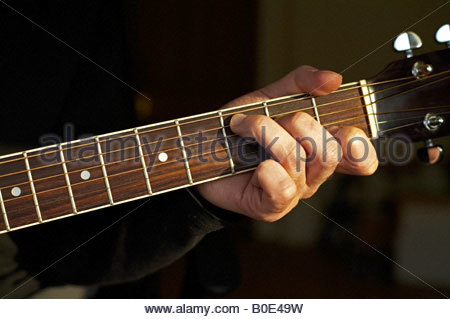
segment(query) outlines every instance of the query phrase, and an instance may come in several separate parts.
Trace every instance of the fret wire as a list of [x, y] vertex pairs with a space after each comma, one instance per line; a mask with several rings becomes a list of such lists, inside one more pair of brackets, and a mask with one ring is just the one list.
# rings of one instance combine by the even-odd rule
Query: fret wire
[[[164, 190], [152, 193], [152, 195], [156, 195], [164, 193], [194, 185], [202, 184], [202, 183], [219, 179], [226, 177], [232, 176], [233, 173], [218, 176], [195, 182], [192, 185], [188, 184], [174, 187]], [[150, 193], [146, 195], [142, 195], [137, 197], [116, 202], [113, 203], [115, 205], [151, 196]], [[235, 174], [248, 172], [256, 168], [255, 164], [251, 164], [250, 166], [246, 166], [239, 170]], [[108, 204], [109, 205], [102, 205], [96, 208], [90, 208], [86, 210], [79, 211], [78, 214], [103, 208], [112, 206]], [[99, 193], [102, 190], [94, 190], [94, 191], [83, 193], [83, 195]], [[73, 215], [74, 214], [68, 214], [66, 215], [49, 219], [50, 220], [54, 220]], [[133, 181], [120, 184], [117, 186], [124, 186], [134, 184], [134, 180]], [[256, 150], [248, 153], [246, 155], [257, 154], [261, 151]], [[47, 204], [51, 202], [55, 202], [59, 200], [53, 200], [42, 203]], [[67, 186], [63, 186], [53, 190], [65, 188]], [[38, 193], [40, 194], [51, 190], [43, 191]], [[12, 229], [15, 230], [21, 228], [22, 226]], [[12, 211], [15, 212], [20, 211], [21, 209], [19, 209]], [[22, 209], [28, 209], [31, 207], [26, 207]], [[97, 180], [101, 180], [101, 177], [96, 179]], [[87, 182], [81, 182], [80, 185]], [[119, 175], [124, 173], [114, 174]], [[42, 222], [48, 221], [47, 219]]]
[[144, 173], [144, 175], [148, 192], [151, 196], [153, 194], [148, 173], [146, 166], [144, 155], [142, 148], [140, 137], [137, 128], [134, 129], [134, 130], [138, 145], [138, 147], [140, 158]]
[[[220, 176], [216, 177], [194, 183], [195, 185], [207, 182], [226, 177], [233, 175], [231, 174], [226, 174], [228, 175]], [[157, 192], [153, 194], [158, 194], [167, 192], [179, 189], [185, 188], [190, 185], [181, 185], [183, 186], [179, 186], [158, 192]], [[148, 197], [150, 195], [144, 195], [133, 199], [130, 199], [122, 201], [115, 203], [118, 204], [123, 203], [142, 198]], [[93, 208], [82, 211], [79, 213], [83, 213], [99, 209], [110, 206], [108, 205], [104, 205], [102, 206]], [[61, 219], [72, 215], [69, 214], [43, 221], [46, 222]], [[39, 223], [32, 223], [30, 224], [21, 226], [11, 229], [14, 230], [24, 228], [38, 224]], [[249, 172], [255, 169], [256, 168], [252, 166], [241, 171], [238, 171], [238, 173], [244, 173]], [[251, 152], [248, 154], [257, 153], [257, 151], [255, 152]], [[6, 231], [0, 231], [0, 233], [4, 233]]]
[[[67, 215], [63, 215], [46, 219], [41, 223], [37, 222], [33, 222], [28, 224], [15, 227], [11, 228], [10, 231], [13, 231], [22, 229], [37, 225], [46, 223], [58, 220], [72, 216], [76, 216], [73, 214], [65, 214]], [[78, 212], [78, 214], [86, 213], [92, 211], [98, 210], [103, 208], [112, 207], [108, 204], [88, 209], [81, 211]], [[7, 232], [5, 231], [0, 231], [0, 234]], [[27, 207], [23, 209], [27, 209], [31, 207]], [[17, 210], [15, 211], [19, 211], [21, 210]]]
[[264, 101], [263, 104], [265, 115], [268, 117], [270, 117], [270, 115], [267, 105], [267, 101]]
[[221, 127], [222, 125], [222, 133], [224, 137], [225, 144], [227, 153], [229, 158], [229, 162], [232, 174], [236, 173], [235, 172], [235, 167], [234, 163], [230, 149], [228, 140], [226, 132], [225, 125], [223, 117], [222, 111], [218, 111], [220, 122]]
[[182, 134], [179, 123], [179, 120], [175, 120], [176, 127], [178, 135], [179, 136], [181, 149], [185, 164], [185, 168], [186, 170], [189, 183], [189, 184], [193, 184], [193, 181], [189, 165], [187, 155], [185, 148]]
[[38, 219], [39, 223], [42, 223], [43, 221], [38, 201], [37, 196], [35, 189], [31, 171], [30, 168], [29, 161], [27, 156], [27, 152], [23, 152], [24, 159], [28, 177], [32, 194], [33, 199], [35, 206], [36, 212]]
[[[405, 85], [417, 82], [419, 81], [413, 76], [406, 77], [383, 81], [376, 82], [369, 84], [372, 86], [388, 83], [401, 81], [404, 80], [415, 79], [415, 80], [392, 87], [384, 89], [378, 91], [374, 91], [370, 93], [372, 96], [377, 93], [392, 89]], [[351, 85], [353, 86], [343, 89], [339, 89], [330, 93], [330, 94], [334, 94], [338, 93], [352, 89], [360, 88], [362, 86], [358, 84], [357, 86], [358, 82], [344, 84], [340, 87], [347, 86]], [[258, 104], [256, 103], [232, 107], [223, 110], [234, 110]], [[300, 96], [305, 97], [300, 94], [294, 94], [296, 95], [282, 97], [269, 100], [274, 101], [282, 100], [288, 98], [292, 98]], [[429, 79], [450, 72], [450, 70], [446, 70], [429, 76], [425, 79]], [[343, 102], [353, 99], [359, 98], [361, 97], [355, 97], [350, 99], [333, 101], [333, 102], [320, 105], [318, 107], [336, 103]], [[159, 125], [172, 122], [174, 121], [165, 121], [167, 122], [156, 123], [140, 127], [140, 128], [144, 129], [150, 127], [154, 125]], [[18, 151], [18, 153], [8, 154], [0, 157], [0, 159], [8, 157], [14, 155], [18, 155], [23, 153]], [[92, 143], [86, 143], [88, 144], [79, 145], [74, 147], [63, 149], [65, 150], [74, 149], [79, 147], [94, 144]], [[270, 107], [283, 104], [289, 102], [280, 102], [269, 105]], [[69, 142], [63, 143], [61, 145], [67, 145], [83, 140], [77, 140]], [[210, 114], [214, 114], [214, 111], [206, 113], [193, 116], [198, 117], [204, 115]], [[48, 146], [29, 150], [28, 152], [34, 151], [41, 150]], [[99, 135], [104, 136], [118, 134], [116, 132]], [[158, 128], [153, 130], [145, 131], [142, 133], [146, 133], [159, 130]], [[16, 161], [16, 159], [13, 160], [5, 161], [0, 164], [9, 163], [7, 162]], [[193, 123], [198, 121], [193, 121], [181, 124], [183, 125]], [[261, 107], [256, 107], [258, 108], [249, 109], [246, 111], [257, 109]], [[299, 111], [310, 109], [309, 107], [305, 109], [300, 109]], [[183, 119], [187, 119], [192, 117], [181, 118]], [[444, 80], [447, 78], [439, 79], [440, 80]], [[36, 155], [32, 155], [31, 157], [38, 156]], [[128, 135], [120, 137], [121, 138], [125, 137]], [[122, 130], [124, 131], [130, 131], [129, 130]], [[301, 100], [300, 98], [297, 100]]]
[[[138, 171], [142, 169], [143, 168], [137, 168], [125, 171], [111, 175], [111, 176], [115, 176], [115, 177], [120, 175]], [[97, 177], [99, 178], [90, 179], [92, 180], [71, 184], [74, 186], [82, 185], [89, 182], [100, 180], [104, 179], [104, 177]], [[39, 192], [38, 194], [40, 194], [61, 189], [67, 188], [67, 186], [61, 186], [59, 187], [50, 189]], [[154, 165], [154, 167], [163, 166], [165, 165], [174, 163], [178, 161], [179, 160], [173, 160], [175, 161], [161, 163], [156, 165]], [[206, 152], [204, 153], [191, 156], [193, 157], [197, 157], [199, 156], [212, 154], [212, 152]], [[16, 200], [19, 198], [11, 198], [4, 201], [7, 202]], [[248, 142], [250, 143], [245, 143], [242, 145], [253, 144], [254, 144], [254, 142]], [[227, 150], [220, 150], [214, 153], [220, 152], [223, 152]], [[31, 194], [29, 195], [25, 195], [20, 198], [31, 196]], [[128, 160], [132, 160], [135, 158], [129, 158], [131, 159], [126, 159]], [[154, 195], [158, 192], [153, 192]], [[238, 145], [234, 147], [239, 147], [239, 145]], [[150, 155], [145, 155], [148, 156]]]
[[[208, 179], [203, 181], [195, 182], [192, 184], [194, 185], [202, 183], [206, 181], [208, 181], [222, 178], [223, 177], [231, 176], [233, 174], [228, 174], [226, 175], [220, 176], [213, 178]], [[153, 193], [153, 195], [154, 195], [185, 187], [189, 185], [185, 185], [183, 186], [179, 186], [165, 190]], [[95, 208], [88, 209], [87, 211], [91, 211], [94, 210], [110, 206], [111, 205], [105, 205]], [[134, 200], [132, 199], [127, 199], [129, 200], [121, 201], [118, 202], [114, 204], [116, 204], [124, 202]], [[149, 195], [143, 195], [133, 199], [143, 198]], [[58, 219], [61, 217], [51, 218], [50, 220]], [[257, 153], [257, 151], [253, 152], [247, 153], [250, 154]], [[15, 228], [12, 229], [15, 230], [19, 228], [22, 228], [22, 226]], [[409, 124], [407, 125], [412, 125], [416, 123], [415, 121], [414, 123]], [[15, 197], [14, 199], [6, 200], [8, 201], [12, 200], [16, 200]], [[242, 173], [242, 171], [237, 171], [237, 173]], [[39, 194], [46, 192], [46, 191], [42, 191], [44, 192], [39, 192]], [[116, 174], [114, 175], [119, 175], [124, 173], [118, 173], [120, 174]], [[78, 184], [82, 184], [86, 182], [80, 182], [82, 183], [78, 183]], [[93, 192], [88, 192], [91, 193], [97, 192], [99, 191], [95, 191]], [[63, 188], [67, 186], [62, 186], [64, 187], [60, 187], [58, 188]], [[127, 183], [123, 184], [120, 185], [127, 185]], [[86, 211], [81, 211], [83, 212], [79, 212], [79, 213], [86, 212]], [[46, 220], [42, 222], [46, 222], [48, 220]], [[247, 170], [252, 170], [250, 169], [246, 169], [247, 172]], [[47, 191], [51, 191], [52, 190], [47, 190]], [[335, 123], [331, 123], [329, 124], [333, 124]], [[450, 104], [449, 106], [446, 107], [450, 107]], [[384, 112], [387, 113], [389, 112]], [[97, 178], [100, 179], [102, 178]], [[67, 215], [68, 216], [71, 214]]]
[[[103, 155], [105, 154], [109, 154], [120, 151], [126, 150], [134, 147], [128, 147], [116, 150], [109, 152], [104, 152], [98, 153]], [[83, 157], [74, 159], [65, 163], [72, 162], [78, 160], [91, 158], [97, 155], [90, 155]], [[74, 149], [76, 148], [93, 144], [94, 143], [89, 143], [62, 150]], [[55, 164], [52, 164], [40, 167], [35, 169], [40, 169], [57, 165], [59, 165], [59, 163]], [[2, 175], [1, 177], [12, 175], [23, 172], [23, 171], [16, 172]], [[176, 137], [167, 138], [163, 140], [163, 142], [174, 139], [178, 139], [180, 137], [176, 136]], [[204, 132], [212, 131], [216, 130], [221, 129], [221, 127], [210, 129], [203, 131]], [[310, 109], [308, 106], [307, 108], [303, 108], [298, 110], [299, 112]], [[157, 141], [149, 143], [143, 144], [141, 145], [149, 145], [153, 144], [158, 143]], [[183, 135], [184, 137], [196, 134], [198, 134], [194, 132], [189, 134]], [[185, 145], [186, 146], [194, 145], [198, 143], [195, 143]], [[130, 135], [126, 135], [118, 138], [117, 139], [129, 136]], [[1, 162], [0, 165], [4, 163], [8, 163], [9, 161]], [[146, 131], [141, 133], [147, 133], [151, 131]], [[204, 120], [213, 119], [211, 118], [203, 119]], [[279, 104], [273, 104], [272, 107]], [[180, 125], [184, 125], [188, 123], [183, 123]], [[54, 152], [48, 152], [47, 155]], [[245, 111], [255, 110], [251, 109]], [[231, 136], [237, 136], [235, 134]], [[34, 151], [34, 149], [33, 149], [29, 151]], [[224, 127], [229, 127], [228, 125]], [[166, 127], [162, 129], [169, 128]], [[173, 150], [172, 148], [168, 150]], [[268, 115], [268, 109], [267, 112]], [[272, 99], [275, 100], [277, 99]], [[158, 124], [160, 123], [155, 123]], [[174, 126], [169, 126], [172, 127]], [[109, 133], [112, 134], [114, 133]], [[96, 136], [99, 137], [101, 136]]]
[[65, 158], [63, 153], [62, 146], [63, 145], [59, 144], [60, 155], [62, 163], [61, 161], [61, 163], [67, 186], [70, 199], [74, 214], [77, 214], [77, 209], [71, 185], [70, 179], [68, 173], [67, 167], [65, 162]]
[[[450, 106], [446, 105], [442, 105], [440, 106], [429, 107], [425, 108], [421, 107], [410, 109], [403, 110], [399, 110], [394, 112], [379, 112], [375, 114], [386, 114], [404, 112], [409, 112], [421, 110], [440, 108], [446, 108]], [[356, 119], [366, 117], [366, 115], [360, 115], [360, 116], [348, 118], [343, 120], [339, 120], [334, 122], [325, 123], [324, 126], [327, 126], [347, 122]], [[292, 111], [276, 115], [278, 116], [282, 116], [290, 114], [297, 111]], [[17, 186], [28, 183], [26, 182], [22, 183], [16, 184], [2, 188], [5, 189], [13, 186]], [[106, 166], [122, 162], [124, 161], [116, 161], [106, 164]], [[35, 181], [39, 181], [61, 175], [55, 175], [50, 177], [38, 179]], [[158, 166], [172, 163], [171, 161], [155, 165]], [[193, 157], [203, 155], [207, 155], [211, 153], [201, 153], [203, 154], [193, 156]], [[223, 138], [209, 140], [207, 141], [212, 142]], [[161, 151], [175, 150], [178, 148], [173, 148], [166, 150]], [[100, 167], [101, 165], [90, 167], [93, 168]], [[72, 172], [82, 171], [84, 169], [80, 169]], [[227, 137], [239, 136], [235, 134]], [[360, 106], [356, 108], [363, 108], [366, 106]], [[191, 145], [196, 145], [199, 143], [192, 143]], [[125, 161], [134, 159], [136, 158], [130, 158]], [[220, 126], [217, 130], [221, 130]], [[343, 111], [349, 110], [348, 108]], [[151, 156], [149, 155], [143, 155], [146, 156]], [[326, 113], [322, 115], [327, 115]], [[224, 127], [229, 127], [228, 125]]]
[[[177, 190], [189, 187], [190, 186], [197, 185], [228, 177], [234, 175], [230, 173], [231, 174], [227, 174], [195, 182], [191, 185], [187, 184], [152, 193], [153, 195], [157, 195]], [[77, 212], [80, 214], [82, 214], [104, 208], [110, 207], [109, 203], [108, 205], [102, 205], [97, 207], [91, 208]], [[152, 195], [146, 194], [135, 198], [121, 201], [115, 203], [115, 205], [129, 202], [135, 200], [146, 198]], [[75, 215], [72, 214], [68, 214], [44, 220], [43, 223], [45, 223], [65, 218]], [[10, 231], [14, 231], [40, 224], [35, 222], [29, 224], [16, 227], [10, 229]], [[237, 174], [246, 173], [254, 170], [256, 168], [254, 167], [250, 168], [247, 168], [237, 172]], [[118, 186], [121, 186], [131, 184], [131, 183], [125, 183]], [[0, 231], [0, 234], [8, 232], [6, 231]], [[86, 194], [95, 193], [95, 192], [84, 193]], [[28, 208], [23, 209], [29, 209]]]
[[[446, 108], [450, 107], [450, 105], [441, 105], [439, 106], [429, 107], [425, 108], [421, 107], [410, 109], [404, 110], [400, 110], [389, 112], [379, 112], [376, 114], [387, 114], [405, 112], [411, 112], [421, 110], [433, 109], [438, 108]], [[330, 125], [342, 123], [350, 121], [357, 119], [366, 117], [366, 115], [362, 115], [353, 117], [342, 120], [340, 120], [333, 122], [325, 123], [324, 126], [328, 126]], [[169, 161], [164, 163], [156, 164], [155, 167], [173, 163], [174, 161]], [[21, 183], [2, 188], [5, 189], [13, 186], [17, 186], [28, 183], [27, 182]], [[208, 155], [212, 153], [207, 152], [205, 153], [199, 154], [192, 156], [194, 157], [202, 155]], [[108, 164], [105, 166], [123, 162], [124, 161], [115, 161]], [[293, 113], [294, 111], [290, 112], [286, 112], [282, 114], [276, 116], [282, 116]], [[93, 168], [100, 167], [101, 165], [90, 167]], [[211, 142], [219, 139], [207, 140]], [[41, 181], [46, 178], [42, 178], [37, 180]], [[134, 159], [136, 158], [130, 158], [125, 161]], [[231, 135], [227, 137], [234, 136], [239, 136], [237, 135]], [[55, 175], [50, 177], [61, 176], [59, 175]], [[242, 145], [250, 144], [251, 143], [246, 143]], [[81, 169], [76, 171], [81, 171], [84, 169]], [[190, 145], [196, 145], [195, 144], [188, 144]], [[118, 175], [117, 173], [112, 176]], [[361, 106], [362, 109], [365, 106]], [[143, 155], [146, 156], [151, 156], [149, 155]], [[166, 149], [162, 151], [167, 151]], [[174, 150], [178, 148], [172, 149]], [[444, 114], [446, 113], [441, 113]], [[221, 139], [223, 138], [218, 138]], [[80, 184], [82, 183], [77, 183]], [[73, 184], [76, 185], [78, 184]], [[12, 200], [14, 199], [9, 199]], [[5, 200], [8, 201], [10, 200]]]
[[[414, 79], [414, 76], [405, 77], [371, 83], [372, 86], [401, 81], [405, 80]], [[338, 93], [359, 87], [359, 86], [346, 88], [350, 85], [357, 85], [358, 82], [343, 83], [339, 89], [330, 93], [330, 94], [334, 94]], [[142, 126], [137, 129], [143, 129], [172, 122], [174, 120], [167, 120], [169, 121], [160, 122]], [[237, 106], [224, 109], [222, 110], [235, 110], [240, 108], [255, 105], [259, 102], [243, 105]], [[80, 139], [61, 143], [61, 145], [68, 145], [76, 143], [85, 141], [87, 139]], [[17, 152], [13, 153], [0, 156], [0, 159], [11, 157], [17, 155], [22, 155], [23, 152]], [[302, 94], [293, 94], [295, 95], [281, 97], [272, 99], [268, 101], [276, 101], [290, 97], [297, 97]], [[79, 147], [84, 146], [91, 145], [95, 143], [93, 142], [85, 144], [71, 147], [62, 150], [72, 150]], [[45, 146], [28, 150], [27, 152], [33, 152], [37, 151], [42, 150], [49, 146]], [[449, 73], [450, 69], [430, 76], [428, 78], [441, 75], [445, 73]], [[198, 117], [214, 113], [216, 111], [208, 112], [196, 115]], [[113, 132], [101, 135], [100, 136], [114, 135], [122, 131]], [[19, 159], [12, 159], [12, 160], [1, 162], [0, 164], [4, 164], [10, 162], [16, 161]], [[142, 132], [142, 133], [146, 133], [151, 132], [156, 130], [151, 130]], [[276, 103], [269, 106], [275, 106], [283, 103]], [[34, 157], [39, 155], [31, 155], [30, 158]], [[188, 117], [181, 119], [186, 119], [190, 117]], [[128, 131], [128, 129], [123, 131]]]
[[321, 123], [318, 110], [315, 98], [312, 95], [311, 97], [311, 101], [314, 109], [314, 113], [316, 118], [316, 120], [320, 125]]
[[[437, 80], [436, 80], [430, 83], [426, 83], [416, 88], [414, 88], [407, 91], [410, 91], [416, 89], [420, 87], [434, 83], [440, 81], [447, 79], [445, 78]], [[336, 113], [338, 113], [349, 110], [351, 109], [345, 109], [336, 112], [332, 112], [325, 114], [322, 115], [330, 115]], [[16, 173], [2, 175], [5, 176], [16, 174], [20, 172], [14, 172]], [[389, 96], [380, 100], [385, 100], [391, 97]], [[398, 95], [402, 94], [405, 92], [400, 92], [402, 93], [395, 94]], [[288, 113], [282, 113], [284, 114], [288, 114], [293, 112], [286, 112]], [[374, 91], [376, 92], [372, 92], [371, 95], [372, 95], [378, 91]], [[332, 103], [331, 103], [326, 103], [323, 105], [332, 104]], [[4, 162], [2, 163], [5, 163], [10, 162], [8, 161]], [[336, 103], [340, 101], [335, 101], [334, 103]], [[303, 109], [298, 110], [298, 111], [302, 111]], [[361, 97], [357, 97], [355, 98], [359, 98]], [[354, 87], [350, 88], [351, 89]], [[393, 88], [388, 88], [391, 89]], [[86, 145], [81, 145], [84, 146]], [[379, 99], [378, 101], [380, 101]], [[354, 107], [353, 109], [355, 109]], [[103, 154], [102, 152], [101, 154]]]
[[[400, 78], [376, 82], [369, 84], [373, 86], [377, 85], [405, 80], [413, 79], [414, 80], [407, 83], [403, 83], [390, 88], [386, 88], [381, 90], [372, 92], [372, 94], [381, 92], [402, 86], [420, 81], [413, 76], [409, 76]], [[297, 97], [296, 101], [297, 100], [306, 100], [311, 96], [308, 94], [304, 94], [301, 93], [297, 94], [275, 98], [268, 100], [270, 102], [295, 98]], [[255, 102], [257, 103], [253, 103], [231, 107], [222, 110], [232, 111], [251, 106], [258, 106], [244, 111], [250, 111], [260, 109], [260, 102]], [[341, 87], [346, 86], [353, 86], [343, 89], [339, 89], [330, 93], [330, 95], [353, 89], [359, 88], [358, 82], [352, 82], [341, 85]], [[178, 119], [179, 121], [192, 118], [200, 117], [206, 115], [212, 114], [216, 114], [216, 111], [213, 111], [205, 113], [199, 114]], [[348, 99], [340, 100], [335, 101], [319, 105], [317, 106], [319, 107], [360, 98], [361, 97], [353, 97]], [[425, 79], [429, 79], [450, 72], [450, 70], [446, 70], [435, 74], [430, 75]], [[186, 125], [194, 123], [200, 121], [217, 118], [218, 117], [210, 117], [212, 118], [200, 119], [183, 123], [180, 125]], [[284, 102], [274, 103], [267, 106], [271, 106], [269, 107], [285, 104], [292, 101], [290, 99], [288, 102]], [[152, 124], [140, 127], [137, 129], [144, 129], [150, 127], [154, 125], [158, 125], [163, 123], [154, 123]], [[155, 129], [151, 130], [142, 132], [143, 133], [147, 133], [156, 131], [160, 129]], [[167, 129], [175, 126], [169, 126], [161, 129]], [[313, 107], [302, 109], [303, 110], [308, 110]], [[175, 122], [173, 121], [162, 122], [165, 123]], [[238, 114], [236, 113], [231, 113], [227, 115]]]
[[[89, 182], [100, 180], [104, 179], [104, 177], [97, 177], [99, 178], [90, 179], [92, 180], [71, 184], [74, 186], [82, 185]], [[133, 169], [112, 175], [110, 176], [117, 176], [137, 171], [143, 169], [141, 168], [136, 168], [138, 169]], [[39, 192], [39, 194], [45, 193], [51, 191], [55, 191], [55, 190], [67, 188], [67, 186], [62, 186], [60, 187], [54, 188]], [[154, 166], [162, 166], [176, 162], [178, 161], [176, 159], [175, 161], [162, 163]], [[197, 156], [212, 154], [212, 152], [206, 152], [204, 153], [195, 155], [192, 157], [199, 157]], [[245, 143], [242, 145], [238, 145], [234, 147], [237, 147], [251, 144], [255, 144], [255, 142], [250, 142], [249, 143]], [[17, 198], [12, 198], [10, 199], [4, 201], [7, 202], [17, 200]], [[220, 150], [214, 153], [223, 152], [227, 150]], [[25, 195], [21, 197], [31, 196], [31, 193], [30, 195]], [[156, 195], [157, 192], [152, 193]], [[134, 160], [132, 159], [127, 159], [130, 160]]]
[[0, 191], [0, 204], [3, 217], [6, 228], [7, 231], [11, 231], [11, 229], [9, 223], [8, 217], [6, 212], [6, 208], [5, 207], [1, 190]]
[[99, 159], [100, 161], [103, 174], [103, 176], [106, 188], [108, 197], [109, 199], [110, 205], [114, 205], [114, 202], [112, 194], [110, 187], [109, 181], [102, 152], [100, 144], [99, 138], [98, 135], [95, 139], [97, 144], [97, 149], [99, 153]]
[[[29, 171], [32, 169], [29, 168], [29, 164], [27, 170]], [[403, 91], [402, 94], [404, 93]], [[371, 94], [373, 94], [372, 92]], [[414, 124], [414, 123], [413, 122], [413, 124]], [[412, 124], [411, 123], [411, 125], [412, 125]], [[181, 133], [181, 130], [180, 131]], [[181, 135], [181, 134], [180, 133], [180, 135]], [[26, 155], [26, 154], [25, 153], [25, 155]], [[31, 174], [30, 173], [30, 175], [31, 175]]]

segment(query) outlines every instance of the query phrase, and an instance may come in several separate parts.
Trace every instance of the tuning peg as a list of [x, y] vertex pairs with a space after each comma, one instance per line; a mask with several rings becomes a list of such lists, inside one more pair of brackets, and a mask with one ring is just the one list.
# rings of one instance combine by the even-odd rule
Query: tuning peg
[[443, 155], [443, 147], [439, 145], [434, 145], [431, 139], [429, 139], [425, 141], [425, 146], [419, 149], [417, 153], [418, 154], [418, 158], [424, 163], [429, 164], [433, 164], [437, 163], [442, 159]]
[[438, 30], [435, 35], [436, 41], [440, 43], [446, 43], [449, 48], [450, 48], [450, 25], [448, 24], [443, 24]]
[[410, 31], [399, 34], [397, 37], [394, 41], [393, 45], [395, 50], [400, 52], [405, 51], [407, 59], [413, 56], [412, 50], [415, 49], [419, 48], [422, 46], [422, 42], [420, 38], [416, 33]]

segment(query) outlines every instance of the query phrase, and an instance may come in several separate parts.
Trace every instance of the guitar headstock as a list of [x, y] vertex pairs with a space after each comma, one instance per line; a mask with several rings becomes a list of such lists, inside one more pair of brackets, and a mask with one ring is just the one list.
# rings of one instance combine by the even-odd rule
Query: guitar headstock
[[428, 147], [432, 146], [431, 139], [438, 137], [450, 135], [450, 26], [448, 24], [441, 27], [436, 34], [436, 40], [441, 43], [445, 43], [449, 48], [417, 56], [413, 56], [413, 49], [420, 47], [423, 43], [414, 32], [406, 32], [399, 35], [394, 43], [394, 48], [398, 51], [403, 51], [407, 54], [405, 59], [392, 62], [380, 73], [367, 81], [371, 95], [371, 99], [375, 104], [374, 112], [375, 112], [380, 137], [387, 137], [400, 134], [406, 135], [413, 141], [425, 140]]

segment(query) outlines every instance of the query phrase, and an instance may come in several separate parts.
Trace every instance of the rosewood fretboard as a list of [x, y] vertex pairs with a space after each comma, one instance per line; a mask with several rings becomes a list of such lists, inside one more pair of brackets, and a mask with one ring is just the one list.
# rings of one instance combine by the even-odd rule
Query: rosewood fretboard
[[311, 115], [323, 125], [351, 125], [359, 127], [373, 138], [375, 132], [371, 131], [369, 107], [366, 93], [367, 87], [361, 88], [360, 82], [342, 86], [341, 90], [324, 97], [313, 98], [307, 95], [292, 96], [223, 110], [98, 136], [77, 141], [64, 143], [4, 156], [0, 160], [0, 201], [2, 217], [0, 221], [0, 233], [9, 231], [149, 196], [252, 170], [263, 160], [264, 154], [253, 141], [238, 138], [228, 127], [231, 116], [236, 113], [257, 114], [275, 117], [301, 110]]

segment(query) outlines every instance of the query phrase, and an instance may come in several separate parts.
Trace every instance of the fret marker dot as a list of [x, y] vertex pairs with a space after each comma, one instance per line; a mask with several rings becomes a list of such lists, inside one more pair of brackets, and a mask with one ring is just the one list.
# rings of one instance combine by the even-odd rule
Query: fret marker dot
[[14, 187], [13, 189], [12, 187], [11, 194], [16, 197], [19, 196], [20, 196], [21, 192], [21, 189], [18, 187]]
[[91, 175], [89, 171], [85, 170], [81, 172], [81, 177], [83, 180], [87, 180], [89, 179]]
[[162, 152], [162, 154], [161, 152], [158, 156], [159, 161], [163, 162], [167, 161], [168, 157], [167, 153]]

